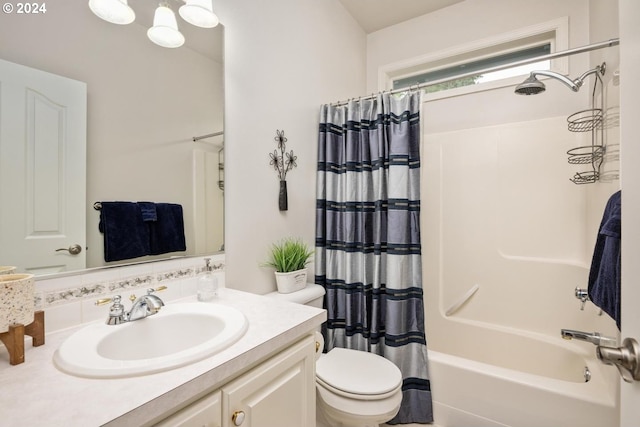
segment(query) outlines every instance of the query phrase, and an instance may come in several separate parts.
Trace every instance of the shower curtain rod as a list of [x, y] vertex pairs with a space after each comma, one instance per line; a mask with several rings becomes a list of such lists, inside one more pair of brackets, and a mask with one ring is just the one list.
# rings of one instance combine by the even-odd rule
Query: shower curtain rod
[[199, 140], [217, 136], [224, 135], [224, 132], [222, 131], [218, 132], [217, 132], [204, 135], [191, 138], [193, 139], [193, 142], [195, 142]]
[[[614, 38], [606, 41], [595, 43], [588, 45], [540, 56], [534, 58], [517, 61], [512, 62], [508, 64], [490, 67], [476, 71], [463, 73], [451, 77], [443, 78], [420, 84], [413, 85], [408, 88], [397, 89], [386, 91], [382, 91], [391, 94], [405, 92], [412, 89], [420, 89], [459, 79], [476, 76], [476, 75], [499, 71], [515, 67], [552, 59], [568, 56], [605, 48], [616, 46], [620, 44], [619, 38]], [[329, 104], [337, 106], [346, 105], [350, 100]], [[369, 96], [358, 97], [357, 99], [370, 99], [376, 96], [373, 94]]]

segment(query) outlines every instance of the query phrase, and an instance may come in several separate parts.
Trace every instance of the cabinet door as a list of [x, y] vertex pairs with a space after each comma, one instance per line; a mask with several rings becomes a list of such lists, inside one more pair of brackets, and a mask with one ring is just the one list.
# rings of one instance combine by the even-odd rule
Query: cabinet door
[[221, 427], [221, 391], [216, 391], [206, 396], [185, 408], [182, 409], [155, 425], [155, 427]]
[[243, 426], [258, 427], [304, 427], [315, 426], [315, 375], [314, 358], [315, 346], [313, 335], [307, 337], [222, 388], [223, 400], [223, 427]]

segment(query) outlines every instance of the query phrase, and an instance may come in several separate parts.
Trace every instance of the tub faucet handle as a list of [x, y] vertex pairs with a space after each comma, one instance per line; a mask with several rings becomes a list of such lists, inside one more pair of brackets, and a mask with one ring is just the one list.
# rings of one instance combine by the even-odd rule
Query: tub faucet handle
[[585, 289], [578, 287], [576, 287], [574, 293], [575, 297], [581, 301], [581, 306], [580, 310], [583, 311], [585, 306], [585, 302], [589, 300], [588, 291]]
[[604, 364], [616, 366], [622, 378], [627, 382], [640, 381], [640, 346], [636, 340], [632, 338], [625, 338], [621, 347], [615, 348], [599, 346], [596, 349], [596, 355]]

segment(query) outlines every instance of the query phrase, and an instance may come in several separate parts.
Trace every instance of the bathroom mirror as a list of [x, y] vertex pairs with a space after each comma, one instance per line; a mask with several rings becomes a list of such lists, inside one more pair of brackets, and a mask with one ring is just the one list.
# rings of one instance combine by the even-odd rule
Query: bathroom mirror
[[[223, 109], [223, 25], [210, 29], [196, 28], [177, 17], [178, 25], [186, 40], [182, 48], [168, 49], [155, 45], [147, 37], [147, 29], [152, 26], [155, 2], [136, 2], [130, 5], [136, 12], [136, 21], [128, 25], [117, 25], [106, 22], [93, 15], [85, 2], [56, 2], [47, 6], [46, 13], [23, 15], [4, 13], [0, 27], [0, 59], [86, 83], [86, 148], [85, 241], [69, 242], [69, 247], [78, 243], [87, 262], [81, 269], [183, 256], [210, 254], [223, 250], [223, 166], [224, 160]], [[98, 231], [99, 211], [93, 208], [95, 202], [116, 200], [178, 203], [183, 206], [187, 251], [105, 264], [103, 254], [103, 235]], [[13, 243], [3, 238], [0, 265], [25, 265], [23, 260], [13, 258]], [[55, 265], [45, 265], [29, 271], [39, 274], [72, 273]], [[68, 250], [57, 252], [58, 257], [72, 256]], [[193, 141], [199, 136], [218, 134]]]

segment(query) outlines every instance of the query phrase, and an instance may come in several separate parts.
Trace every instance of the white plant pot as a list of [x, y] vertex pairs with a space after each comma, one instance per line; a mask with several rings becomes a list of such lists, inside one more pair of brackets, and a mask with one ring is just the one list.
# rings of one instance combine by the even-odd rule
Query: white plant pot
[[305, 269], [295, 271], [291, 272], [275, 272], [277, 287], [278, 292], [283, 294], [295, 292], [302, 289], [306, 287], [307, 279], [307, 270]]

